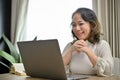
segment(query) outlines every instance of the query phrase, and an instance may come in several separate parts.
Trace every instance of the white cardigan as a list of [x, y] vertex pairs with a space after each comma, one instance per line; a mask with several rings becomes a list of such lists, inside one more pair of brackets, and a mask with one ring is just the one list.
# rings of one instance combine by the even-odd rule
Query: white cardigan
[[[93, 44], [87, 41], [88, 45], [88, 46], [99, 58], [94, 68], [88, 57], [84, 52], [80, 52], [80, 54], [78, 54], [75, 50], [72, 54], [72, 56], [70, 64], [67, 66], [66, 65], [66, 69], [67, 73], [69, 70], [69, 74], [71, 71], [71, 73], [84, 74], [97, 74], [99, 76], [108, 76], [112, 75], [112, 71], [114, 63], [113, 65], [113, 59], [111, 54], [111, 50], [109, 44], [104, 40], [102, 40], [98, 43], [93, 45]], [[69, 43], [68, 43], [63, 51], [62, 55], [64, 56], [67, 50], [72, 46], [71, 42]]]

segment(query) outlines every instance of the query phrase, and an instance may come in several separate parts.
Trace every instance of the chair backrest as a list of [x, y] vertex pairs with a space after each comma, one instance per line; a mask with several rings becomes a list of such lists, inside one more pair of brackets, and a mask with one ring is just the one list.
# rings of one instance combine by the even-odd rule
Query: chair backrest
[[120, 75], [120, 58], [115, 58], [114, 56], [113, 60], [114, 58], [114, 63], [113, 74], [116, 75]]

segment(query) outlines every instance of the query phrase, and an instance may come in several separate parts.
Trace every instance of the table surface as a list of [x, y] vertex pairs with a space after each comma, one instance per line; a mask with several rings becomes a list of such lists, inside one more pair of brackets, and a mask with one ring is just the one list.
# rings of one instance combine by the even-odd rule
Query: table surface
[[[26, 76], [20, 76], [8, 73], [4, 73], [6, 74], [0, 74], [0, 80], [49, 80], [51, 79], [46, 79], [38, 78], [34, 78]], [[86, 79], [79, 79], [82, 80], [120, 80], [120, 76], [112, 75], [114, 76], [106, 77], [102, 77], [94, 76], [90, 76]]]

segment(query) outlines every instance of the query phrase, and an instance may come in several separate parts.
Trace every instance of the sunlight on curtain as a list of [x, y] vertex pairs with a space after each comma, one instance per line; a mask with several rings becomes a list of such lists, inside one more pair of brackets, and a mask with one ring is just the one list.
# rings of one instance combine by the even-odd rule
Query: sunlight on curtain
[[27, 12], [28, 6], [28, 4], [29, 0], [12, 0], [12, 4], [11, 17], [11, 40], [12, 42], [16, 47], [17, 43], [16, 45], [17, 41], [21, 41], [22, 40], [24, 35], [23, 36], [24, 32], [24, 27], [26, 19]]
[[55, 38], [59, 40], [59, 42], [61, 50], [62, 51], [65, 46], [68, 42], [72, 41], [71, 29], [70, 25], [71, 21], [71, 16], [72, 14], [77, 8], [82, 7], [87, 7], [92, 9], [92, 0], [86, 0], [88, 1], [82, 0], [29, 0], [29, 6], [27, 19], [26, 30], [26, 35], [25, 40], [33, 40], [36, 35], [38, 37], [38, 41], [40, 39], [44, 40], [42, 39], [53, 39]]
[[103, 36], [106, 41], [108, 41], [111, 47], [113, 57], [115, 57], [120, 58], [120, 48], [119, 50], [120, 46], [120, 29], [119, 24], [120, 26], [119, 20], [120, 22], [120, 16], [119, 18], [120, 14], [120, 8], [119, 10], [120, 5], [119, 7], [120, 1], [118, 0], [93, 0], [93, 9], [96, 13], [98, 17], [98, 18], [102, 25], [102, 29], [104, 34], [104, 36]]

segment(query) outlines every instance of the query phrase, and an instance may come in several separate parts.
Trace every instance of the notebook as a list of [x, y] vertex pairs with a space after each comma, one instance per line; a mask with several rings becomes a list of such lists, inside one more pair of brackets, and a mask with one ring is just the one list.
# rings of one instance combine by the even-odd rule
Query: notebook
[[35, 77], [45, 78], [49, 79], [64, 80], [68, 80], [77, 79], [86, 78], [89, 76], [83, 75], [70, 75], [70, 74], [68, 75], [66, 74], [65, 69], [63, 62], [61, 53], [58, 40], [56, 39], [51, 39], [47, 40], [27, 41], [17, 42], [19, 50], [20, 51], [23, 62], [24, 68], [25, 66], [25, 71], [28, 76]]

